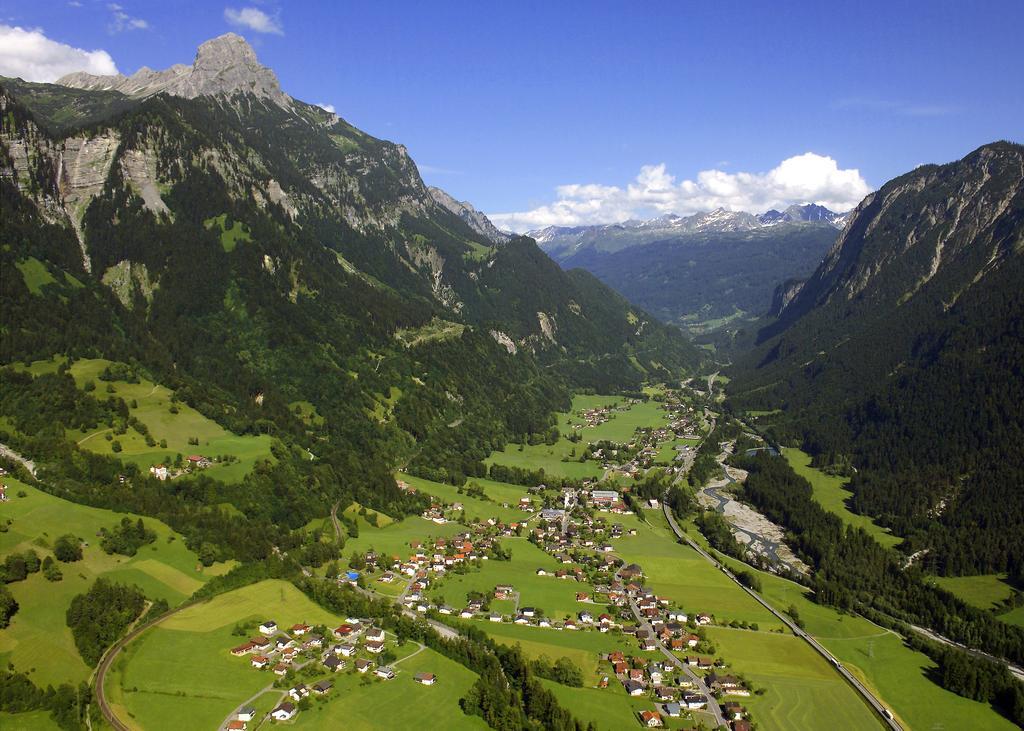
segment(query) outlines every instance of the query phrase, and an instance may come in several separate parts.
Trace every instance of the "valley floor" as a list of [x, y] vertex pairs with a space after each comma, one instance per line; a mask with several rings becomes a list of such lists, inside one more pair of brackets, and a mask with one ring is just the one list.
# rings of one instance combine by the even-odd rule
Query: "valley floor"
[[[448, 729], [486, 728], [479, 717], [464, 715], [458, 703], [476, 679], [471, 671], [431, 650], [390, 636], [384, 640], [396, 677], [386, 680], [355, 672], [355, 659], [375, 659], [360, 640], [342, 672], [326, 671], [319, 651], [304, 651], [283, 681], [269, 670], [254, 669], [251, 655], [233, 656], [230, 650], [255, 634], [256, 623], [272, 618], [283, 631], [297, 622], [333, 628], [352, 619], [328, 613], [287, 582], [269, 579], [188, 607], [148, 630], [125, 648], [106, 677], [104, 688], [116, 715], [132, 729], [220, 728], [241, 705], [253, 705], [259, 720], [282, 701], [295, 682], [333, 681], [331, 692], [311, 700], [288, 725], [311, 728], [407, 728], [422, 724], [426, 708], [431, 726]], [[526, 487], [473, 478], [465, 489], [399, 474], [411, 488], [433, 496], [446, 518], [437, 521], [415, 516], [393, 521], [386, 516], [362, 515], [354, 504], [341, 512], [358, 525], [358, 535], [347, 538], [344, 555], [369, 552], [404, 562], [418, 546], [449, 539], [490, 518], [497, 526], [523, 525], [523, 530], [498, 539], [509, 560], [491, 559], [433, 579], [418, 602], [461, 609], [471, 596], [491, 596], [489, 607], [466, 621], [502, 644], [519, 645], [527, 658], [569, 658], [582, 672], [582, 688], [543, 681], [562, 704], [584, 722], [609, 731], [638, 727], [640, 711], [660, 711], [668, 729], [714, 723], [711, 708], [667, 717], [664, 705], [649, 693], [630, 697], [606, 658], [615, 651], [647, 661], [666, 659], [662, 651], [641, 649], [635, 637], [619, 630], [556, 629], [584, 613], [609, 613], [621, 625], [628, 612], [596, 602], [598, 587], [588, 579], [556, 578], [557, 571], [573, 568], [525, 537], [543, 524], [538, 509], [542, 501], [561, 507], [556, 490], [532, 495]], [[646, 588], [692, 617], [707, 613], [700, 646], [671, 653], [682, 665], [694, 653], [721, 660], [720, 672], [738, 675], [753, 693], [720, 699], [740, 703], [760, 729], [880, 729], [881, 721], [827, 661], [699, 553], [676, 540], [660, 508], [634, 513], [596, 512], [622, 532], [612, 540], [613, 556], [642, 568]], [[150, 520], [159, 539], [130, 560], [117, 560], [92, 547], [61, 583], [47, 585], [39, 574], [10, 586], [22, 606], [10, 628], [0, 631], [0, 657], [42, 684], [85, 679], [90, 674], [75, 649], [62, 617], [70, 598], [101, 574], [141, 585], [149, 595], [178, 604], [224, 566], [199, 571], [195, 558], [169, 529]], [[811, 633], [893, 711], [905, 729], [1013, 727], [988, 706], [947, 693], [927, 677], [932, 661], [906, 647], [900, 637], [867, 621], [812, 602], [805, 587], [766, 572], [758, 572], [764, 598], [777, 609], [795, 608]], [[490, 456], [489, 463], [544, 469], [553, 478], [609, 477], [611, 490], [629, 483], [615, 467], [578, 459], [589, 440], [630, 441], [639, 427], [664, 427], [669, 418], [656, 401], [628, 405], [616, 396], [588, 396], [575, 399], [572, 412], [558, 417], [563, 437], [553, 445], [513, 446]], [[116, 514], [72, 504], [10, 480], [14, 496], [0, 510], [11, 526], [0, 535], [0, 555], [31, 546], [44, 555], [55, 536], [70, 530], [87, 537], [118, 519]], [[367, 590], [393, 600], [411, 595], [411, 580], [400, 573], [392, 583], [380, 581], [388, 568], [361, 572]], [[841, 501], [841, 487], [800, 462], [801, 454], [785, 455], [810, 477], [820, 500]], [[682, 462], [695, 440], [676, 439], [654, 447], [655, 462], [671, 468], [677, 455]], [[0, 716], [5, 728], [54, 728], [47, 715], [33, 713]], [[998, 582], [977, 581], [969, 588], [983, 601], [1000, 599]], [[527, 607], [550, 620], [551, 626], [512, 622]], [[329, 515], [306, 526], [311, 532], [335, 530]], [[587, 424], [584, 412], [607, 407], [606, 421]], [[413, 681], [415, 673], [435, 673], [437, 683], [429, 687]], [[508, 599], [493, 599], [496, 586], [510, 584]], [[691, 523], [683, 529], [707, 549], [704, 539]], [[755, 571], [733, 559], [722, 559], [732, 569]], [[565, 439], [577, 426], [582, 442]], [[270, 720], [250, 723], [249, 728], [266, 728]], [[708, 670], [696, 669], [696, 678], [708, 679]], [[669, 676], [686, 679], [681, 668]]]

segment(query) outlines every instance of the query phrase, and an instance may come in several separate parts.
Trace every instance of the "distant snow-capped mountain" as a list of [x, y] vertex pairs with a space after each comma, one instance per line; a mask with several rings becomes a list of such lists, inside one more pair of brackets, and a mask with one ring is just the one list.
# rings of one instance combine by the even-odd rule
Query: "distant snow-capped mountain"
[[769, 227], [786, 226], [824, 225], [839, 229], [845, 224], [848, 213], [836, 213], [820, 205], [809, 203], [791, 205], [781, 212], [773, 209], [759, 215], [738, 211], [729, 211], [721, 208], [684, 217], [673, 214], [666, 214], [649, 220], [629, 220], [614, 224], [569, 227], [553, 226], [528, 232], [544, 250], [559, 261], [588, 248], [610, 253], [634, 246], [683, 237], [745, 232], [755, 232]]

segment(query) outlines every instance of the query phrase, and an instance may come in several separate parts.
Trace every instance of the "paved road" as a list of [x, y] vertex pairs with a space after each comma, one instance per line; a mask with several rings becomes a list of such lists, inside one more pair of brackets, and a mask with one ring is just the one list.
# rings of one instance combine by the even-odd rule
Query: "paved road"
[[758, 594], [741, 583], [730, 570], [719, 562], [686, 534], [678, 525], [666, 503], [663, 510], [670, 526], [677, 537], [684, 541], [704, 558], [723, 572], [744, 591], [781, 621], [796, 635], [810, 644], [812, 648], [827, 660], [861, 695], [892, 731], [902, 731], [901, 725], [892, 717], [888, 708], [876, 697], [825, 648], [812, 636], [796, 625], [790, 617], [778, 611]]
[[1024, 681], [1024, 669], [1003, 658], [1000, 658], [982, 651], [968, 647], [960, 643], [950, 639], [927, 628], [914, 625], [909, 625], [912, 631], [938, 643], [957, 648], [973, 655], [998, 663], [1004, 664], [1010, 672], [1019, 680]]
[[[702, 678], [692, 671], [689, 665], [683, 662], [673, 653], [663, 645], [656, 635], [649, 621], [642, 616], [636, 603], [633, 598], [629, 597], [629, 605], [641, 629], [648, 632], [650, 637], [654, 638], [662, 654], [674, 665], [686, 674], [700, 693], [704, 695], [707, 703], [707, 713], [713, 717], [716, 728], [728, 725], [718, 701]], [[621, 580], [617, 572], [616, 576]]]

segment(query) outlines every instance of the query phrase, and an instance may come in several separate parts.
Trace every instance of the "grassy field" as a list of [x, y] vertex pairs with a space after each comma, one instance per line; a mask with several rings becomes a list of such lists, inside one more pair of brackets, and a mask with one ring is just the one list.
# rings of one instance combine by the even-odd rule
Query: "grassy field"
[[[360, 684], [363, 678], [357, 674], [343, 673], [332, 676], [335, 686], [325, 703], [314, 702], [312, 709], [298, 715], [292, 725], [296, 728], [322, 729], [327, 728], [342, 728], [357, 731], [386, 728], [395, 729], [417, 728], [425, 725], [432, 728], [456, 731], [487, 730], [487, 724], [479, 717], [464, 715], [458, 703], [475, 681], [476, 675], [465, 667], [429, 649], [425, 649], [395, 664], [396, 677], [389, 681], [374, 680], [365, 685]], [[438, 679], [433, 686], [422, 686], [412, 679], [418, 672], [432, 672]]]
[[[472, 522], [493, 517], [505, 522], [518, 522], [526, 520], [530, 515], [516, 508], [520, 499], [528, 495], [527, 488], [473, 477], [466, 485], [474, 483], [480, 485], [491, 500], [482, 500], [459, 493], [459, 487], [435, 482], [409, 475], [401, 474], [398, 478], [408, 483], [420, 491], [432, 495], [449, 504], [460, 502], [464, 507], [467, 518]], [[505, 502], [509, 507], [502, 507]]]
[[[843, 614], [832, 608], [813, 603], [807, 589], [795, 583], [764, 572], [756, 572], [762, 581], [762, 595], [776, 608], [796, 607], [807, 631], [813, 635], [892, 710], [906, 729], [1010, 729], [1014, 726], [987, 705], [963, 698], [945, 690], [928, 679], [927, 672], [935, 665], [927, 656], [909, 649], [899, 636], [856, 615]], [[738, 561], [726, 558], [725, 562], [735, 569], [754, 570]], [[689, 530], [690, 534], [707, 548], [706, 542], [695, 530]]]
[[761, 729], [805, 729], [828, 728], [861, 729], [880, 728], [881, 724], [870, 709], [830, 665], [804, 641], [792, 635], [720, 628], [708, 630], [708, 636], [715, 644], [719, 655], [727, 658], [731, 671], [741, 673], [755, 688], [764, 688], [764, 694], [739, 699], [751, 712]]
[[17, 262], [16, 266], [21, 273], [26, 286], [32, 294], [41, 294], [42, 286], [56, 282], [53, 276], [44, 264], [39, 260], [33, 257], [28, 258]]
[[578, 604], [575, 599], [575, 592], [589, 589], [574, 581], [557, 579], [552, 576], [536, 576], [536, 569], [543, 567], [550, 573], [562, 566], [552, 557], [523, 538], [505, 538], [500, 542], [504, 549], [511, 551], [511, 561], [486, 560], [480, 570], [472, 569], [464, 575], [453, 574], [442, 580], [431, 592], [438, 602], [460, 607], [465, 605], [467, 591], [491, 592], [497, 584], [505, 583], [513, 585], [520, 594], [520, 607], [529, 606], [543, 609], [548, 617], [561, 619], [568, 615], [575, 617], [577, 612], [593, 606]]
[[371, 549], [387, 556], [398, 556], [404, 560], [411, 554], [410, 541], [423, 541], [429, 538], [448, 537], [465, 530], [465, 527], [457, 523], [447, 523], [443, 525], [437, 525], [418, 516], [413, 516], [393, 523], [384, 528], [375, 528], [361, 522], [358, 537], [349, 537], [346, 541], [344, 550], [346, 557], [353, 551], [362, 553]]
[[226, 227], [227, 214], [220, 214], [220, 215], [206, 220], [204, 224], [206, 228], [215, 230], [219, 233], [221, 245], [225, 252], [230, 252], [234, 250], [239, 242], [250, 242], [251, 238], [250, 234], [244, 225], [239, 221], [233, 221], [231, 228]]
[[282, 628], [298, 622], [334, 624], [340, 619], [312, 602], [287, 581], [267, 580], [217, 597], [205, 603], [189, 607], [147, 632], [129, 646], [115, 664], [106, 686], [111, 699], [123, 716], [146, 730], [193, 728], [214, 728], [239, 704], [276, 679], [271, 673], [253, 670], [247, 657], [234, 657], [227, 651], [244, 639], [231, 634], [236, 621], [274, 619]]
[[689, 547], [677, 543], [667, 524], [661, 511], [649, 510], [645, 514], [649, 524], [639, 521], [636, 517], [624, 516], [619, 520], [627, 529], [636, 527], [639, 534], [618, 539], [615, 553], [629, 562], [637, 562], [644, 570], [648, 584], [659, 595], [668, 596], [690, 612], [706, 612], [713, 615], [719, 623], [734, 620], [758, 623], [761, 630], [782, 628], [783, 624], [751, 598], [722, 573], [708, 563]]
[[937, 585], [949, 591], [967, 603], [982, 609], [989, 609], [999, 606], [1003, 601], [1011, 596], [1013, 591], [1011, 585], [1007, 583], [1005, 574], [989, 574], [989, 575], [954, 577], [933, 577], [932, 581]]
[[[629, 697], [619, 682], [613, 682], [605, 690], [591, 687], [573, 688], [545, 680], [542, 683], [555, 694], [560, 703], [570, 710], [586, 724], [592, 723], [598, 731], [618, 731], [625, 729], [641, 728], [636, 714], [644, 710], [656, 710], [653, 699], [646, 697]], [[695, 728], [695, 721], [691, 718], [672, 719], [663, 717], [666, 724], [665, 728], [674, 729], [688, 729]]]
[[[130, 414], [146, 425], [158, 446], [165, 439], [167, 447], [148, 446], [142, 436], [133, 429], [113, 437], [122, 445], [122, 451], [116, 455], [121, 460], [134, 463], [147, 470], [153, 464], [169, 462], [178, 454], [186, 456], [198, 453], [207, 456], [232, 455], [239, 460], [229, 464], [217, 464], [207, 470], [209, 476], [228, 482], [241, 480], [259, 460], [273, 459], [270, 452], [272, 438], [268, 436], [237, 436], [182, 402], [173, 403], [178, 413], [171, 412], [173, 391], [142, 378], [137, 385], [121, 381], [111, 382], [115, 394], [129, 404]], [[94, 382], [100, 398], [107, 390], [107, 382], [99, 380], [99, 375], [111, 362], [103, 359], [78, 360], [69, 369], [80, 388], [88, 381]], [[104, 427], [92, 431], [75, 434], [80, 447], [102, 454], [113, 454], [112, 443], [105, 438], [111, 430]], [[188, 443], [190, 438], [198, 439], [198, 445]]]
[[618, 396], [594, 395], [577, 395], [573, 400], [570, 412], [558, 414], [558, 424], [562, 437], [553, 445], [526, 445], [521, 448], [517, 445], [507, 445], [504, 450], [492, 453], [484, 462], [489, 465], [494, 463], [534, 470], [543, 468], [546, 474], [573, 479], [602, 477], [603, 469], [594, 461], [579, 463], [574, 455], [580, 455], [588, 442], [609, 440], [621, 443], [630, 441], [637, 427], [660, 427], [668, 424], [668, 416], [659, 403], [652, 400], [633, 405], [626, 411], [612, 411], [608, 421], [595, 427], [584, 427], [579, 431], [583, 441], [577, 445], [564, 437], [571, 433], [574, 425], [583, 425], [584, 421], [576, 415], [579, 411], [623, 404], [623, 398]]
[[552, 629], [503, 623], [475, 622], [474, 626], [484, 631], [497, 641], [510, 646], [519, 645], [526, 657], [533, 659], [545, 656], [552, 660], [562, 657], [568, 657], [580, 667], [584, 674], [584, 685], [594, 686], [601, 675], [609, 674], [610, 668], [606, 665], [600, 668], [600, 654], [618, 650], [639, 656], [654, 657], [654, 653], [639, 652], [635, 639], [626, 636], [592, 631], [560, 631]]
[[[223, 571], [224, 565], [203, 570], [193, 553], [186, 549], [183, 539], [159, 521], [144, 517], [145, 524], [157, 533], [157, 541], [144, 547], [133, 558], [107, 554], [99, 547], [96, 535], [101, 528], [109, 528], [120, 521], [124, 514], [68, 502], [6, 477], [13, 498], [0, 507], [0, 519], [12, 519], [9, 531], [0, 534], [0, 556], [32, 549], [41, 557], [51, 554], [50, 547], [59, 536], [71, 533], [88, 542], [82, 561], [60, 565], [64, 579], [59, 582], [47, 582], [41, 573], [31, 575], [27, 580], [7, 585], [21, 607], [9, 627], [0, 631], [0, 663], [12, 662], [18, 670], [27, 671], [39, 685], [84, 681], [90, 671], [79, 655], [65, 622], [65, 613], [73, 596], [86, 591], [98, 576], [141, 587], [149, 597], [167, 599], [171, 604], [179, 603], [201, 586], [208, 578]], [[26, 497], [16, 497], [19, 491], [25, 491]]]
[[16, 714], [4, 712], [0, 712], [0, 727], [6, 731], [57, 731], [59, 727], [50, 717], [48, 711], [34, 711]]
[[1001, 621], [1021, 627], [1024, 627], [1024, 607], [1018, 607], [1008, 612], [997, 616]]
[[823, 507], [841, 517], [844, 522], [855, 527], [863, 528], [885, 547], [891, 547], [900, 543], [902, 539], [891, 534], [888, 530], [874, 523], [870, 517], [851, 512], [845, 502], [851, 494], [845, 487], [846, 482], [844, 478], [828, 475], [810, 466], [811, 458], [803, 451], [793, 448], [784, 448], [783, 454], [795, 471], [810, 482], [813, 488], [815, 498]]

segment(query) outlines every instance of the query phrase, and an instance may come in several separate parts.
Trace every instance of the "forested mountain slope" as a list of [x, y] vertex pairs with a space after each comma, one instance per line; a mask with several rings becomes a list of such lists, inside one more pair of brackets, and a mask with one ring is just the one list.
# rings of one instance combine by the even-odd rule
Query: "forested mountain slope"
[[[202, 45], [193, 65], [109, 79], [79, 75], [63, 80], [76, 88], [0, 79], [0, 364], [64, 355], [125, 361], [237, 434], [270, 433], [281, 442], [274, 472], [249, 478], [244, 500], [247, 519], [298, 525], [345, 496], [396, 513], [416, 508], [390, 478], [394, 467], [428, 465], [455, 481], [483, 468], [479, 460], [496, 444], [549, 427], [552, 408], [567, 406], [570, 388], [636, 389], [646, 377], [665, 378], [699, 367], [700, 353], [675, 331], [658, 323], [590, 277], [563, 272], [526, 237], [495, 245], [435, 200], [403, 146], [373, 138], [331, 113], [289, 97], [244, 41], [231, 33]], [[102, 397], [64, 391], [70, 376], [57, 374], [46, 389], [9, 370], [5, 375], [7, 423], [27, 425], [30, 412], [51, 414], [52, 428], [34, 434], [18, 429], [6, 437], [67, 480], [66, 494], [113, 479], [122, 466], [97, 457], [82, 461], [61, 438], [76, 398], [93, 410]], [[179, 497], [198, 511], [213, 495], [235, 499], [211, 486], [207, 495], [182, 488]], [[295, 415], [295, 402], [309, 402], [323, 419], [314, 430]], [[103, 502], [103, 490], [90, 487], [90, 500]]]
[[1024, 561], [1024, 461], [1019, 448], [1024, 432], [1024, 293], [1024, 146], [1001, 142], [987, 145], [953, 164], [923, 166], [887, 184], [858, 205], [837, 243], [812, 276], [782, 309], [778, 320], [761, 331], [759, 345], [736, 369], [730, 386], [732, 407], [740, 410], [785, 408], [774, 424], [779, 438], [801, 442], [816, 455], [817, 463], [848, 471], [853, 463], [854, 506], [909, 537], [908, 551], [924, 549], [924, 566], [945, 574], [1006, 571], [1020, 577]]
[[685, 235], [605, 253], [595, 246], [585, 247], [561, 260], [563, 267], [586, 269], [627, 298], [663, 321], [687, 327], [734, 315], [738, 311], [757, 318], [768, 312], [775, 287], [785, 280], [808, 277], [836, 239], [838, 231], [829, 223], [782, 224], [745, 231], [727, 231]]

